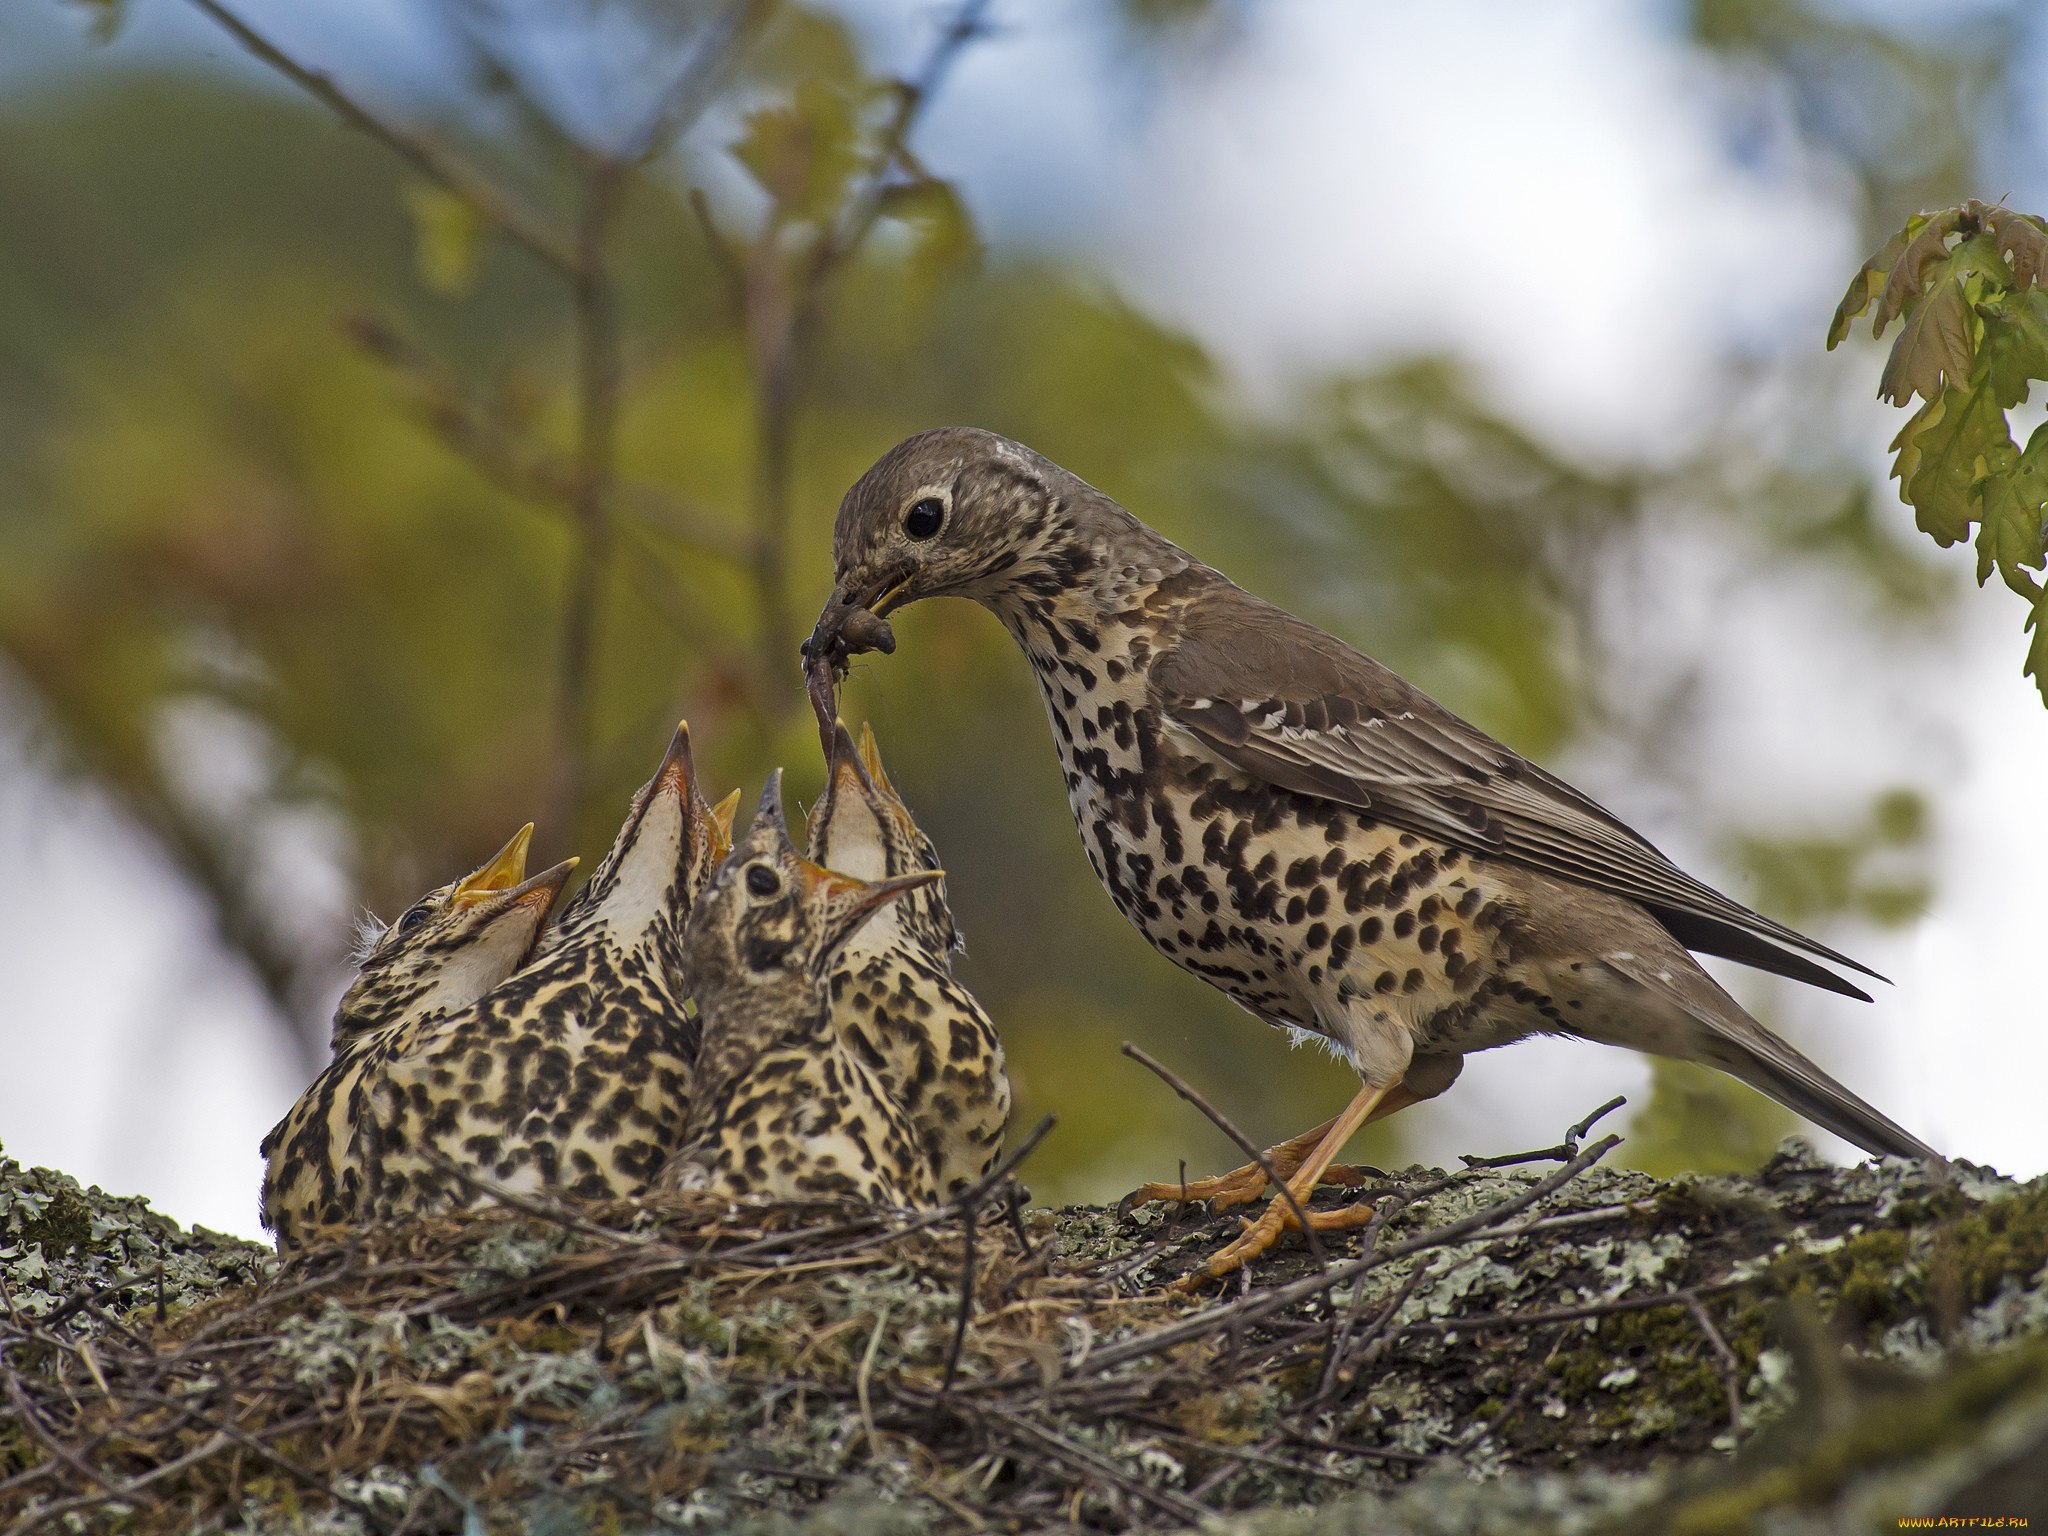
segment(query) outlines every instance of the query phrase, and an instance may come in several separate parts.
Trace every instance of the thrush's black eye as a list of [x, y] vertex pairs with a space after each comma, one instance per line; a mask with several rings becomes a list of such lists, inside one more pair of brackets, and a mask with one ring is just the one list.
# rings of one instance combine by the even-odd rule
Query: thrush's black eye
[[427, 922], [433, 914], [424, 904], [410, 909], [401, 916], [396, 926], [401, 935], [415, 932]]
[[903, 522], [904, 531], [909, 538], [920, 541], [930, 539], [939, 532], [944, 520], [945, 508], [938, 499], [927, 497], [915, 502], [906, 512]]
[[755, 864], [748, 867], [745, 874], [745, 883], [749, 892], [757, 896], [766, 897], [775, 895], [781, 888], [780, 878], [773, 869], [764, 864]]

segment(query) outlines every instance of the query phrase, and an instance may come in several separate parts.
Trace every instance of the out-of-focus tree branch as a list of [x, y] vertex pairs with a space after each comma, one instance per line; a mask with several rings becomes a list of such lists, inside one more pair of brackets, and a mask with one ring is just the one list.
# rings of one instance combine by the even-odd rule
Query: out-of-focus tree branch
[[[890, 181], [909, 156], [908, 142], [919, 118], [967, 46], [984, 32], [988, 0], [963, 0], [953, 11], [917, 72], [896, 84], [896, 104], [880, 131], [863, 175], [842, 207], [822, 219], [793, 262], [780, 246], [787, 228], [780, 210], [772, 211], [739, 272], [739, 289], [754, 381], [756, 443], [753, 491], [756, 540], [754, 572], [760, 611], [760, 655], [764, 678], [772, 678], [792, 663], [796, 642], [790, 590], [790, 473], [796, 415], [811, 362], [829, 278], [860, 250], [881, 215]], [[777, 720], [795, 707], [796, 691], [763, 686], [764, 711]], [[730, 257], [700, 199], [697, 211], [715, 253]]]
[[[564, 595], [556, 674], [555, 737], [549, 804], [556, 825], [571, 825], [587, 788], [604, 594], [616, 540], [618, 425], [622, 374], [619, 304], [612, 249], [630, 182], [703, 112], [723, 75], [769, 10], [773, 0], [735, 0], [723, 10], [631, 132], [615, 149], [580, 151], [575, 233], [567, 240], [540, 214], [432, 138], [372, 111], [323, 72], [292, 57], [218, 0], [191, 0], [251, 53], [460, 199], [485, 221], [537, 255], [569, 283], [575, 337], [575, 444], [567, 498], [576, 534]], [[441, 429], [500, 481], [520, 462], [508, 439], [477, 421], [439, 416]], [[465, 16], [457, 19], [467, 43], [557, 143], [574, 140]], [[517, 477], [533, 482], [533, 460]]]
[[614, 546], [613, 513], [622, 363], [617, 292], [610, 251], [631, 177], [684, 132], [708, 104], [713, 90], [765, 9], [764, 0], [735, 0], [721, 15], [635, 129], [617, 149], [585, 157], [577, 225], [577, 266], [572, 285], [576, 334], [577, 432], [575, 489], [571, 504], [578, 534], [565, 597], [557, 679], [555, 768], [550, 800], [557, 824], [571, 825], [588, 786], [597, 673], [595, 663], [607, 576]]
[[721, 79], [773, 8], [774, 0], [733, 0], [717, 19], [668, 88], [657, 99], [612, 157], [626, 167], [642, 168], [662, 153], [702, 115]]
[[574, 277], [580, 255], [548, 219], [432, 137], [384, 117], [347, 92], [327, 74], [298, 62], [218, 0], [189, 0], [234, 37], [247, 51], [333, 110], [348, 123], [379, 141], [424, 175], [464, 200], [493, 226], [558, 272]]
[[[343, 323], [343, 332], [367, 356], [389, 368], [403, 385], [411, 412], [425, 429], [499, 489], [524, 502], [548, 508], [565, 508], [573, 502], [576, 488], [575, 466], [535, 442], [515, 423], [469, 397], [454, 376], [385, 321], [371, 316], [352, 316]], [[709, 509], [664, 485], [621, 478], [613, 487], [617, 508], [626, 524], [651, 538], [680, 547], [696, 557], [741, 567], [751, 558], [752, 544], [746, 532]]]

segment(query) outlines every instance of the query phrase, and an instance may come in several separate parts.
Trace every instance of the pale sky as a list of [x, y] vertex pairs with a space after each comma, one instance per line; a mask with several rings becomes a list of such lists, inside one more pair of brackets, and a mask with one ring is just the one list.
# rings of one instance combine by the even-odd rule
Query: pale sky
[[[1715, 125], [1715, 78], [1660, 30], [1661, 5], [1480, 2], [1370, 8], [1329, 0], [1254, 7], [1245, 45], [1122, 90], [1068, 7], [1008, 6], [1011, 27], [966, 66], [931, 127], [998, 248], [1053, 245], [1084, 229], [1114, 290], [1193, 333], [1237, 370], [1250, 409], [1283, 409], [1289, 381], [1308, 370], [1433, 348], [1456, 352], [1524, 419], [1593, 455], [1679, 452], [1726, 350], [1789, 334], [1813, 346], [1857, 257], [1852, 223], [1795, 157], [1735, 166]], [[2024, 1176], [2048, 1169], [2035, 879], [2048, 851], [2038, 804], [2048, 713], [2022, 678], [2017, 605], [1996, 591], [1973, 595], [1961, 634], [1882, 675], [1832, 641], [1824, 590], [1742, 607], [1737, 572], [1706, 582], [1689, 582], [1655, 621], [1657, 646], [1716, 655], [1720, 752], [1705, 790], [1733, 804], [1758, 785], [1794, 807], [1853, 809], [1885, 783], [1942, 776], [1938, 905], [1909, 931], [1843, 935], [1852, 950], [1897, 981], [1871, 1006], [1809, 993], [1782, 1012], [1801, 1045], [1864, 1096], [1943, 1149]], [[173, 1216], [256, 1236], [257, 1141], [301, 1086], [276, 1054], [245, 985], [209, 962], [203, 917], [143, 843], [88, 797], [32, 779], [20, 759], [21, 701], [0, 700], [0, 971], [24, 1011], [5, 1023], [11, 1069], [0, 1081], [0, 1136], [11, 1155], [152, 1199]], [[1456, 1092], [1410, 1117], [1421, 1157], [1535, 1145], [1613, 1091], [1641, 1094], [1646, 1068], [1629, 1054], [1564, 1042], [1533, 1042], [1474, 1058]], [[1557, 764], [1702, 874], [1684, 805], [1646, 799], [1617, 762]], [[1894, 413], [1871, 398], [1876, 367], [1867, 355], [1832, 360], [1879, 474]], [[396, 6], [326, 20], [343, 50], [376, 48]], [[168, 46], [193, 33], [160, 3], [137, 46]], [[1598, 249], [1543, 233], [1599, 209]], [[1473, 267], [1471, 290], [1444, 291], [1444, 241]], [[1744, 232], [1770, 228], [1768, 251]]]

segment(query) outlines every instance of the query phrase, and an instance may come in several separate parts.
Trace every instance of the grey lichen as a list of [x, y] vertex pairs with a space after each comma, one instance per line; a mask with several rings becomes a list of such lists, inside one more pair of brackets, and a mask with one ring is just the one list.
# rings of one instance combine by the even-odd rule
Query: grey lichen
[[[2018, 1185], [1974, 1169], [1832, 1168], [1794, 1144], [1754, 1177], [1661, 1181], [1591, 1166], [1403, 1170], [1384, 1179], [1377, 1231], [1325, 1236], [1329, 1271], [1298, 1243], [1273, 1255], [1244, 1296], [1182, 1301], [1160, 1292], [1235, 1225], [1195, 1209], [1028, 1211], [1016, 1226], [983, 1209], [971, 1264], [958, 1220], [923, 1224], [841, 1211], [769, 1216], [673, 1205], [567, 1213], [555, 1221], [503, 1211], [360, 1235], [346, 1248], [308, 1250], [281, 1272], [250, 1246], [177, 1229], [136, 1202], [111, 1202], [54, 1175], [7, 1169], [0, 1198], [18, 1222], [57, 1220], [31, 1245], [7, 1229], [12, 1261], [39, 1247], [6, 1348], [43, 1434], [0, 1433], [0, 1515], [118, 1508], [44, 1442], [92, 1447], [110, 1486], [208, 1447], [215, 1420], [168, 1418], [150, 1402], [243, 1403], [233, 1429], [271, 1458], [211, 1455], [121, 1504], [113, 1529], [274, 1532], [712, 1530], [764, 1536], [998, 1528], [1204, 1529], [1216, 1536], [1471, 1532], [1867, 1530], [1872, 1512], [1939, 1513], [1965, 1496], [2030, 1514], [2048, 1444], [2048, 1184]], [[148, 1345], [88, 1333], [94, 1312], [67, 1304], [99, 1287]], [[134, 1256], [167, 1272], [166, 1320], [124, 1279]]]
[[200, 1228], [187, 1229], [153, 1211], [142, 1199], [112, 1196], [52, 1170], [24, 1167], [0, 1152], [0, 1279], [9, 1306], [23, 1316], [37, 1320], [65, 1308], [67, 1325], [86, 1335], [103, 1330], [108, 1322], [142, 1306], [167, 1315], [272, 1273], [276, 1260], [268, 1248]]

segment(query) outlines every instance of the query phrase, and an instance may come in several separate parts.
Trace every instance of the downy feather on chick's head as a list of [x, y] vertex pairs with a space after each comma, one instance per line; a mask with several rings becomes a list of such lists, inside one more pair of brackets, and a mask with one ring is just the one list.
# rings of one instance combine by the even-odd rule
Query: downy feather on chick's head
[[338, 1052], [395, 1026], [466, 1007], [515, 972], [533, 953], [547, 915], [578, 862], [572, 858], [528, 879], [524, 867], [534, 827], [530, 822], [480, 868], [423, 896], [387, 926], [366, 915], [358, 921], [354, 952], [357, 974], [342, 997], [333, 1021], [332, 1046]]

